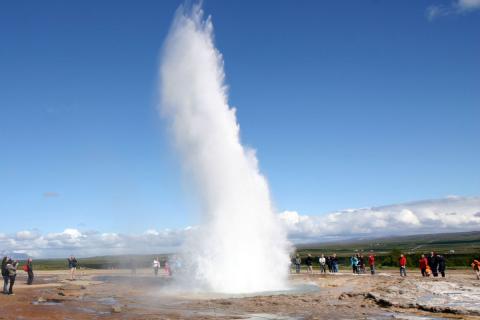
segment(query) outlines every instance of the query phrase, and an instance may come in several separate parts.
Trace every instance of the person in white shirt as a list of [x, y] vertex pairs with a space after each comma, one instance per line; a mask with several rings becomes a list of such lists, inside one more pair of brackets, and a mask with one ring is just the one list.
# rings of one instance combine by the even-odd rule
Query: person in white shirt
[[158, 276], [158, 272], [160, 267], [160, 263], [158, 257], [156, 258], [154, 258], [153, 263], [153, 267], [155, 276]]
[[319, 258], [320, 272], [321, 273], [326, 273], [326, 257], [325, 259], [324, 254], [321, 254], [321, 257]]

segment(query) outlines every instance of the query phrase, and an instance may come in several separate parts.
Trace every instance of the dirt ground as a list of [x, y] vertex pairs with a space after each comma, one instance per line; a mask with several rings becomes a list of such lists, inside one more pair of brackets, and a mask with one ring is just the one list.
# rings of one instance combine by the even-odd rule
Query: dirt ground
[[480, 319], [480, 284], [471, 270], [449, 272], [446, 278], [422, 278], [417, 270], [413, 270], [403, 279], [395, 271], [381, 272], [374, 276], [368, 274], [355, 275], [345, 272], [337, 274], [290, 275], [291, 291], [247, 296], [233, 296], [178, 292], [170, 289], [172, 279], [162, 273], [156, 278], [151, 270], [138, 270], [134, 276], [127, 270], [77, 270], [77, 281], [68, 281], [68, 271], [36, 272], [34, 286], [25, 285], [26, 275], [20, 271], [14, 288], [15, 296], [0, 295], [0, 319], [254, 319], [258, 320], [271, 319], [281, 320], [302, 319], [308, 320], [313, 319]]

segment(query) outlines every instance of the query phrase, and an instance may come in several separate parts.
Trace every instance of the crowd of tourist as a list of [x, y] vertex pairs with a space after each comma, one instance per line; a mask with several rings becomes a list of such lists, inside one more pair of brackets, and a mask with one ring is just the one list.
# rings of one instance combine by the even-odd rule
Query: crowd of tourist
[[[339, 266], [339, 261], [336, 254], [330, 256], [326, 256], [325, 257], [323, 253], [318, 259], [320, 266], [320, 272], [324, 273], [328, 272], [326, 270], [331, 273], [335, 273], [339, 271], [338, 264]], [[313, 264], [315, 260], [310, 253], [305, 260], [305, 264], [307, 265], [307, 273], [313, 273]], [[293, 258], [293, 263], [295, 267], [295, 272], [300, 274], [302, 261], [298, 254]]]
[[[427, 255], [422, 254], [418, 263], [421, 275], [424, 277], [445, 277], [446, 265], [446, 259], [444, 255], [435, 252], [431, 252]], [[322, 253], [319, 257], [315, 258], [310, 254], [307, 254], [307, 257], [303, 261], [307, 268], [307, 273], [313, 273], [313, 262], [318, 260], [319, 271], [321, 274], [338, 272], [339, 263], [336, 254], [330, 256], [326, 256]], [[374, 252], [370, 252], [367, 258], [363, 253], [356, 253], [347, 259], [352, 270], [353, 274], [365, 274], [368, 265], [371, 276], [376, 273], [375, 256]], [[398, 258], [398, 265], [401, 277], [407, 277], [407, 256], [401, 253]], [[298, 253], [292, 260], [292, 264], [294, 267], [296, 274], [301, 272], [302, 259]], [[471, 265], [475, 273], [478, 280], [480, 280], [480, 259], [475, 259]]]
[[435, 253], [436, 252], [431, 252], [427, 257], [422, 254], [419, 263], [420, 270], [423, 277], [430, 277], [428, 276], [438, 277], [439, 273], [443, 277], [445, 277], [446, 261], [445, 257], [443, 255]]
[[[177, 273], [181, 273], [182, 269], [182, 263], [180, 258], [176, 256], [172, 256], [170, 262], [168, 258], [165, 258], [163, 262], [164, 270], [165, 274], [169, 276], [172, 276], [174, 272]], [[158, 273], [162, 263], [158, 257], [155, 257], [153, 261], [152, 265], [155, 277], [156, 276], [158, 276]]]
[[2, 260], [1, 268], [2, 276], [4, 280], [3, 293], [5, 294], [14, 295], [13, 291], [13, 287], [15, 282], [17, 271], [18, 261], [15, 261], [8, 257], [4, 257]]
[[[12, 258], [5, 256], [2, 260], [1, 267], [1, 271], [4, 282], [3, 290], [3, 294], [14, 295], [13, 289], [16, 279], [19, 262], [18, 260], [13, 260]], [[30, 257], [23, 266], [23, 271], [27, 272], [27, 284], [30, 285], [33, 283], [34, 274], [33, 273], [33, 263]]]

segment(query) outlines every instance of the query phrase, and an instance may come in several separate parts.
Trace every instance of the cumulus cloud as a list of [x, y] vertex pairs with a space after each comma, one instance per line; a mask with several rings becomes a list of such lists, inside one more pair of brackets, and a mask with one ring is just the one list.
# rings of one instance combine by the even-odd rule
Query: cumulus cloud
[[[343, 210], [320, 215], [306, 215], [293, 211], [284, 211], [278, 215], [288, 232], [290, 240], [295, 243], [318, 242], [323, 242], [360, 237], [379, 237], [393, 235], [403, 235], [429, 233], [456, 232], [480, 230], [480, 197], [467, 197], [449, 196], [442, 199], [421, 201], [387, 206]], [[166, 253], [178, 250], [188, 233], [195, 232], [198, 228], [194, 226], [189, 226], [183, 229], [165, 229], [161, 230], [149, 229], [140, 234], [104, 233], [97, 231], [84, 231], [74, 228], [67, 228], [63, 231], [42, 234], [39, 230], [25, 230], [10, 234], [0, 233], [0, 249], [9, 253], [20, 253], [38, 257], [63, 257], [73, 254], [80, 257], [86, 256], [124, 254], [133, 253]]]
[[427, 18], [431, 21], [439, 17], [457, 14], [465, 14], [480, 9], [480, 0], [456, 0], [447, 5], [432, 5], [427, 8], [426, 12]]
[[295, 242], [324, 241], [333, 239], [354, 237], [400, 235], [427, 233], [454, 232], [480, 230], [480, 197], [458, 197], [450, 196], [446, 198], [378, 207], [345, 210], [317, 216], [302, 215], [294, 211], [285, 211], [279, 215], [289, 232], [290, 238]]
[[79, 256], [109, 255], [135, 253], [149, 253], [170, 252], [178, 248], [189, 229], [177, 230], [165, 230], [159, 231], [153, 230], [149, 230], [142, 234], [132, 235], [117, 233], [103, 233], [96, 231], [82, 231], [72, 228], [67, 228], [61, 232], [41, 234], [37, 231], [19, 231], [12, 235], [0, 234], [0, 246], [3, 254], [15, 254], [22, 253], [39, 257], [63, 257], [72, 254]]

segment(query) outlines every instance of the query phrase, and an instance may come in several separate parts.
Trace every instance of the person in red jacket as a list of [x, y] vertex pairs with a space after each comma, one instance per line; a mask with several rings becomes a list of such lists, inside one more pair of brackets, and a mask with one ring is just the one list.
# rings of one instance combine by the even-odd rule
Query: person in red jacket
[[399, 259], [400, 271], [400, 275], [406, 277], [406, 261], [407, 263], [406, 257], [402, 254], [401, 254]]
[[372, 251], [371, 254], [370, 254], [368, 259], [370, 268], [371, 275], [374, 275], [375, 273], [375, 255]]
[[479, 259], [475, 259], [471, 265], [473, 269], [476, 274], [477, 280], [480, 280], [480, 257]]
[[419, 261], [419, 267], [421, 271], [423, 277], [429, 276], [429, 274], [427, 272], [428, 263], [428, 259], [426, 258], [424, 254], [423, 253]]

